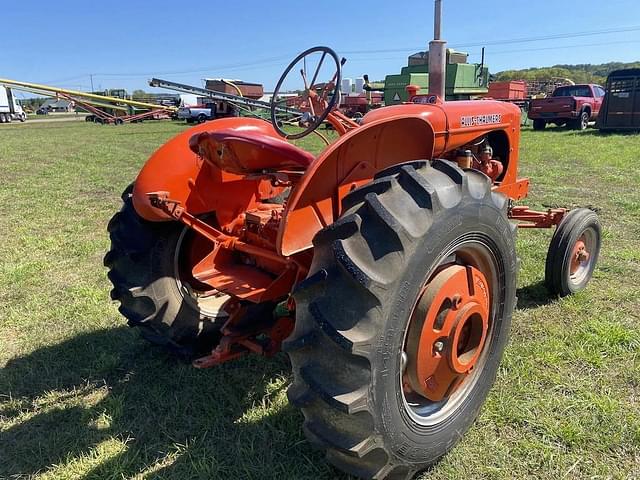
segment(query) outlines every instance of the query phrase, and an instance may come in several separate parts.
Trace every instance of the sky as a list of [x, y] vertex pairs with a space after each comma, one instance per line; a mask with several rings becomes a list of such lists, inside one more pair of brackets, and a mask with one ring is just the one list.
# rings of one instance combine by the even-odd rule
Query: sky
[[[168, 1], [102, 0], [16, 1], [4, 0], [2, 11], [2, 40], [0, 44], [0, 77], [83, 90], [113, 88], [138, 89], [160, 92], [146, 83], [152, 76], [200, 86], [203, 78], [228, 78], [263, 83], [267, 90], [272, 89], [282, 71], [298, 52], [315, 45], [327, 45], [347, 59], [342, 76], [354, 78], [368, 72], [371, 79], [383, 79], [386, 74], [399, 73], [409, 54], [425, 49], [433, 35], [433, 1], [329, 0], [303, 2], [283, 1]], [[521, 1], [517, 0], [443, 0], [443, 37], [450, 47], [469, 52], [471, 62], [479, 62], [481, 49], [485, 45], [485, 61], [491, 72], [564, 63], [591, 63], [640, 61], [640, 0], [554, 0]]]

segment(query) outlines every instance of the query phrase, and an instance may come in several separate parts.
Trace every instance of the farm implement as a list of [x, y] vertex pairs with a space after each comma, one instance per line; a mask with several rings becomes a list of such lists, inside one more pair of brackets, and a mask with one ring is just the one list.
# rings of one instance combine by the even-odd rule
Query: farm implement
[[[187, 94], [192, 94], [206, 98], [213, 101], [230, 103], [246, 112], [252, 112], [252, 109], [259, 109], [270, 110], [271, 103], [252, 98], [194, 86], [156, 78], [152, 78], [148, 83], [153, 87], [163, 88]], [[278, 106], [277, 111], [284, 113], [298, 114], [299, 112], [283, 106]]]
[[[241, 113], [246, 116], [264, 119], [268, 118], [269, 112], [272, 108], [271, 103], [261, 100], [214, 90], [208, 89], [156, 78], [152, 78], [149, 82], [149, 86], [163, 88], [183, 93], [196, 95], [205, 99], [209, 102], [215, 102], [217, 114], [223, 113], [216, 116], [229, 116], [230, 111]], [[284, 120], [290, 121], [302, 116], [305, 113], [297, 108], [300, 98], [299, 96], [289, 96], [284, 96], [284, 100], [276, 104], [273, 109], [277, 116], [281, 116], [280, 123]]]
[[177, 111], [176, 107], [155, 104], [97, 94], [66, 89], [45, 85], [0, 78], [0, 85], [38, 94], [67, 100], [89, 112], [89, 115], [84, 119], [98, 123], [119, 125], [125, 123], [142, 121], [146, 119], [156, 119], [169, 118], [170, 114]]
[[[518, 177], [520, 111], [515, 105], [494, 101], [442, 101], [442, 85], [433, 74], [430, 94], [409, 93], [409, 102], [370, 111], [358, 125], [337, 111], [342, 62], [330, 48], [314, 47], [300, 54], [287, 68], [278, 82], [270, 106], [271, 122], [253, 118], [223, 118], [186, 129], [155, 152], [123, 195], [124, 205], [108, 224], [112, 245], [104, 260], [121, 313], [151, 341], [191, 358], [197, 368], [212, 367], [250, 353], [271, 356], [282, 349], [290, 356], [294, 379], [287, 396], [304, 414], [304, 430], [308, 440], [325, 451], [329, 462], [343, 471], [364, 478], [410, 478], [447, 453], [474, 421], [493, 383], [507, 340], [516, 297], [517, 259], [514, 233], [519, 228], [555, 228], [545, 266], [546, 284], [552, 294], [567, 295], [585, 288], [591, 277], [600, 249], [600, 227], [595, 213], [586, 209], [536, 211], [514, 203], [526, 197], [530, 180]], [[313, 132], [325, 121], [341, 136], [316, 156], [289, 142]], [[277, 97], [300, 74], [302, 86], [293, 117], [300, 129], [282, 125], [279, 109], [292, 100]], [[444, 41], [432, 41], [431, 59], [444, 55]]]

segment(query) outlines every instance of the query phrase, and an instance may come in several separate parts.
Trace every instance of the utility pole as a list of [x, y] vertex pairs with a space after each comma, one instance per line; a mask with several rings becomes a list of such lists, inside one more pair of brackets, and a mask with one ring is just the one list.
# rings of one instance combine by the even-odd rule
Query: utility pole
[[429, 93], [437, 95], [440, 99], [444, 101], [445, 95], [445, 80], [446, 58], [446, 41], [441, 39], [442, 2], [442, 0], [435, 0], [434, 19], [434, 38], [429, 44], [429, 56], [428, 60], [429, 66]]
[[93, 74], [88, 75], [90, 76], [91, 90], [91, 92], [94, 92], [93, 79]]

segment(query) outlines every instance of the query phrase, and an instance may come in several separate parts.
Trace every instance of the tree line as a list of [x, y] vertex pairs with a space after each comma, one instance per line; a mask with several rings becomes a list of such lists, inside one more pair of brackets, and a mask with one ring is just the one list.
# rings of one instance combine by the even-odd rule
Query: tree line
[[576, 83], [589, 83], [604, 84], [609, 73], [615, 70], [630, 68], [640, 68], [640, 61], [627, 63], [619, 62], [612, 62], [601, 64], [579, 64], [575, 65], [561, 64], [548, 67], [540, 67], [517, 70], [506, 70], [492, 75], [492, 81], [524, 80], [527, 81], [546, 81], [555, 78], [567, 78], [572, 80]]

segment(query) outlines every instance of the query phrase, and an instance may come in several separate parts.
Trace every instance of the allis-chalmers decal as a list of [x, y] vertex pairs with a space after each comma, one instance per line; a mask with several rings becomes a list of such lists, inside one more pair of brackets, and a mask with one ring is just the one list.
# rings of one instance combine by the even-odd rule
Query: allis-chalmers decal
[[490, 114], [471, 116], [460, 116], [460, 123], [461, 127], [468, 127], [484, 125], [501, 123], [502, 119], [501, 114]]

